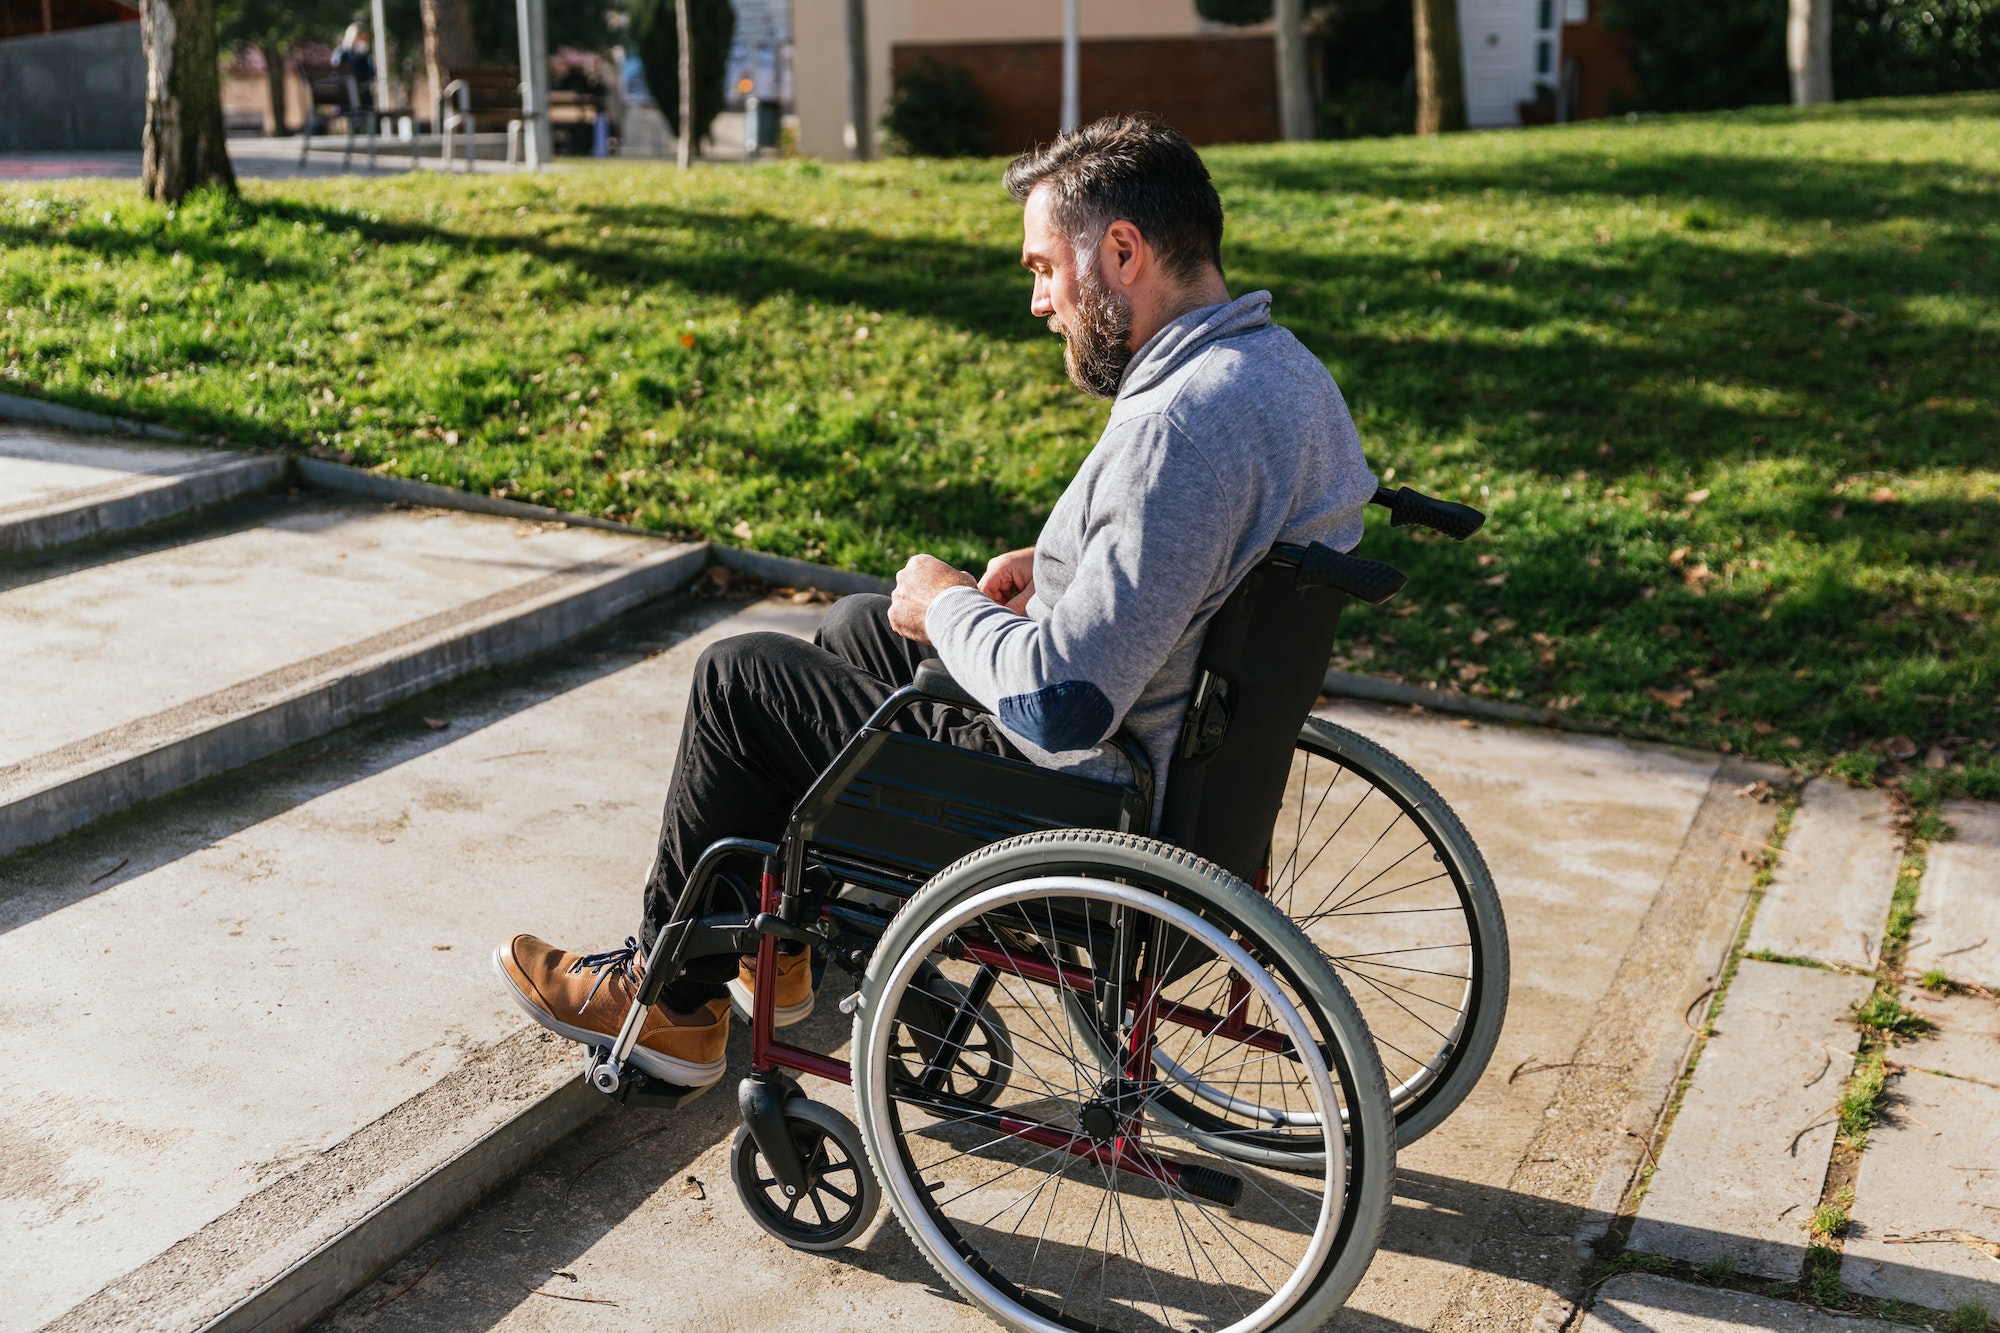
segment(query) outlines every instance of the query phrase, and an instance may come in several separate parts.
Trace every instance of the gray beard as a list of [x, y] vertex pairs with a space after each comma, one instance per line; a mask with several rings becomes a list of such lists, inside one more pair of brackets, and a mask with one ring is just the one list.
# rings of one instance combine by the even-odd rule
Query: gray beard
[[1049, 320], [1050, 329], [1065, 339], [1065, 367], [1072, 382], [1088, 395], [1102, 399], [1115, 398], [1124, 372], [1135, 354], [1129, 345], [1133, 320], [1131, 308], [1112, 293], [1092, 266], [1079, 265], [1079, 297], [1075, 329], [1067, 328], [1053, 315]]

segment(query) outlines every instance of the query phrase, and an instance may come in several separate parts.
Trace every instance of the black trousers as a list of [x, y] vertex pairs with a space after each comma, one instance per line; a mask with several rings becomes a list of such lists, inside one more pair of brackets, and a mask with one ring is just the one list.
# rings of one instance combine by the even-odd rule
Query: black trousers
[[[713, 643], [698, 660], [662, 821], [658, 853], [646, 887], [642, 944], [650, 949], [701, 854], [713, 842], [730, 836], [776, 841], [796, 803], [880, 704], [912, 679], [918, 666], [935, 651], [897, 635], [888, 625], [889, 597], [871, 594], [846, 597], [832, 607], [811, 644], [780, 633], [746, 633]], [[902, 714], [896, 729], [972, 750], [1023, 758], [987, 716], [940, 705], [921, 705]], [[675, 986], [669, 998], [677, 1007], [721, 993], [695, 977]]]

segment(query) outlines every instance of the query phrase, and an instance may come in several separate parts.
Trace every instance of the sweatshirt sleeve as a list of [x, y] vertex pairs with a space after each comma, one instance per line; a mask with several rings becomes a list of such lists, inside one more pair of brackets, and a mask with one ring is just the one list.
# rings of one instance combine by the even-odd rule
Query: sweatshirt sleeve
[[1114, 461], [1093, 490], [1082, 552], [1069, 587], [1041, 621], [1015, 614], [971, 588], [953, 588], [935, 598], [927, 613], [926, 630], [954, 679], [994, 712], [1004, 729], [1049, 753], [1085, 751], [1112, 734], [1165, 661], [1227, 568], [1244, 488], [1227, 484], [1193, 443], [1161, 415], [1127, 421], [1118, 438], [1099, 442], [1114, 449]]

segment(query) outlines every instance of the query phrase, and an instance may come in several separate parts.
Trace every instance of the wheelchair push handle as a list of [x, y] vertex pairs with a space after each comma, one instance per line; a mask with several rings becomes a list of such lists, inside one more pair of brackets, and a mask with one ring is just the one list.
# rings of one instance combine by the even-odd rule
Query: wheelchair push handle
[[1413, 525], [1429, 527], [1462, 543], [1479, 530], [1485, 521], [1485, 514], [1470, 506], [1434, 498], [1405, 486], [1392, 492], [1380, 486], [1370, 502], [1390, 510], [1392, 527]]
[[1319, 543], [1314, 543], [1306, 548], [1295, 577], [1295, 588], [1330, 587], [1371, 605], [1387, 601], [1405, 586], [1408, 576], [1388, 563], [1341, 552]]

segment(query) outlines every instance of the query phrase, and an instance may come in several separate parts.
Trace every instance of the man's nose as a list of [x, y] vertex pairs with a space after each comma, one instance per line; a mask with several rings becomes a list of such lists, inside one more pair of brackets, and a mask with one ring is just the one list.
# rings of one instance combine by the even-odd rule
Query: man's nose
[[1045, 279], [1038, 277], [1034, 283], [1031, 300], [1031, 313], [1038, 318], [1046, 318], [1053, 314], [1054, 308], [1049, 286]]

